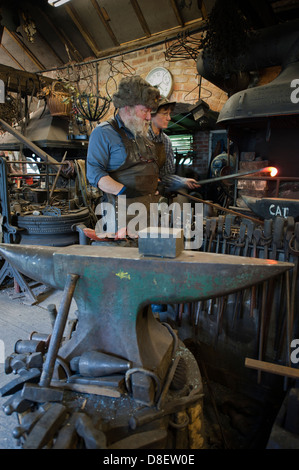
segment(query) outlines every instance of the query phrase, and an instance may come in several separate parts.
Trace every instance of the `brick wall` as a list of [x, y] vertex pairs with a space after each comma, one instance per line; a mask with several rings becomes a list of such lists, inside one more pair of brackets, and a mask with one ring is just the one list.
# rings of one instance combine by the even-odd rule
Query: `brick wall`
[[[194, 104], [199, 100], [199, 78], [196, 66], [196, 61], [192, 59], [174, 60], [168, 61], [165, 57], [166, 48], [172, 44], [168, 42], [167, 46], [163, 44], [132, 52], [115, 58], [98, 61], [99, 87], [100, 94], [111, 96], [116, 91], [118, 83], [124, 75], [137, 74], [145, 78], [152, 68], [159, 66], [165, 67], [172, 73], [174, 84], [171, 99], [181, 103]], [[227, 94], [206, 80], [202, 78], [200, 98], [204, 100], [210, 107], [214, 111], [219, 112], [227, 99]], [[95, 69], [90, 65], [83, 75], [95, 74]], [[90, 91], [90, 79], [87, 83], [87, 91]], [[59, 78], [68, 78], [67, 75], [63, 76], [63, 71]], [[113, 105], [111, 109], [108, 116], [113, 113]], [[80, 83], [83, 90], [85, 85]]]
[[200, 131], [195, 133], [194, 138], [194, 150], [196, 153], [196, 159], [194, 163], [194, 168], [197, 173], [204, 179], [207, 175], [208, 171], [209, 157], [209, 131]]
[[[227, 94], [223, 91], [203, 78], [201, 81], [201, 91], [199, 94], [199, 86], [200, 78], [197, 71], [196, 65], [196, 61], [192, 59], [176, 60], [166, 60], [165, 55], [165, 50], [172, 44], [169, 42], [166, 47], [165, 43], [126, 54], [115, 58], [98, 61], [99, 91], [103, 96], [112, 95], [116, 91], [118, 83], [124, 75], [132, 75], [137, 74], [145, 78], [152, 68], [159, 66], [169, 69], [172, 74], [174, 84], [172, 93], [169, 99], [179, 102], [193, 105], [201, 98], [208, 104], [213, 111], [219, 112], [222, 108], [227, 99]], [[195, 136], [196, 166], [197, 170], [203, 175], [207, 174], [209, 156], [208, 152], [209, 140], [209, 132], [197, 132]], [[95, 67], [93, 63], [92, 65], [86, 65], [86, 71], [81, 76], [95, 75]], [[114, 109], [112, 104], [108, 112], [104, 117], [104, 120], [108, 119], [113, 115]], [[84, 83], [80, 82], [81, 88], [84, 92]], [[67, 75], [63, 77], [63, 71], [59, 78], [68, 78]], [[90, 85], [88, 85], [85, 91], [90, 92]], [[88, 82], [96, 83], [94, 79]]]

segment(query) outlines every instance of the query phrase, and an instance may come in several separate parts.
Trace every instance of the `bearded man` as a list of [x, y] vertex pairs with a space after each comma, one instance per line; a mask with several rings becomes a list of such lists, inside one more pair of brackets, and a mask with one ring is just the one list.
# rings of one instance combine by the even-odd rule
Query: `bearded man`
[[[166, 158], [165, 152], [161, 152], [158, 143], [151, 140], [148, 134], [152, 113], [161, 108], [161, 97], [157, 88], [152, 86], [139, 76], [124, 77], [120, 82], [117, 92], [113, 95], [112, 100], [116, 111], [113, 119], [99, 124], [90, 135], [86, 166], [86, 175], [91, 185], [100, 189], [103, 193], [102, 202], [112, 204], [116, 217], [116, 228], [120, 229], [124, 227], [123, 222], [129, 222], [128, 206], [136, 202], [141, 203], [146, 211], [147, 217], [146, 224], [150, 223], [150, 204], [159, 202], [158, 182], [160, 181], [170, 188], [188, 187], [189, 179], [176, 176], [169, 169], [169, 162]], [[120, 216], [121, 211], [125, 213], [126, 219]], [[126, 196], [124, 206], [122, 196]]]
[[156, 155], [155, 146], [147, 137], [148, 129], [151, 117], [151, 113], [157, 106], [160, 94], [158, 90], [139, 76], [124, 77], [120, 82], [117, 92], [113, 95], [112, 100], [116, 110], [114, 118], [100, 124], [92, 131], [89, 142], [86, 166], [86, 175], [91, 185], [99, 188], [103, 193], [102, 201], [112, 203], [117, 214], [119, 196], [126, 196], [126, 206], [138, 201], [149, 208], [150, 203], [157, 202], [158, 197], [155, 193], [157, 188], [159, 175], [159, 160]]

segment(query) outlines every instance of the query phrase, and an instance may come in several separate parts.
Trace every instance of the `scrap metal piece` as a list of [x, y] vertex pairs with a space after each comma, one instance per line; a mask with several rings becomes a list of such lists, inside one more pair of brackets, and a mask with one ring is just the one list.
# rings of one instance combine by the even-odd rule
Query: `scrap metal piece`
[[93, 423], [90, 417], [83, 413], [76, 413], [76, 430], [79, 436], [83, 438], [85, 445], [87, 449], [106, 449], [106, 437], [104, 433], [100, 430], [95, 428]]
[[25, 383], [28, 382], [36, 383], [38, 382], [41, 375], [41, 371], [38, 369], [33, 368], [27, 371], [22, 372], [22, 374], [18, 377], [5, 385], [0, 389], [0, 393], [2, 397], [10, 395], [22, 389]]
[[109, 446], [108, 449], [163, 449], [166, 443], [167, 439], [167, 429], [156, 429], [149, 431], [139, 432], [129, 436], [114, 443]]
[[44, 447], [53, 437], [58, 430], [65, 419], [67, 415], [67, 408], [63, 405], [59, 403], [55, 403], [50, 406], [46, 412], [42, 415], [33, 428], [29, 434], [24, 444], [23, 449], [40, 449]]
[[78, 435], [76, 431], [76, 416], [74, 413], [69, 420], [66, 423], [59, 431], [57, 438], [55, 439], [55, 443], [53, 444], [52, 449], [71, 449], [75, 448], [75, 446], [78, 440]]
[[6, 415], [10, 415], [14, 412], [22, 413], [27, 410], [32, 406], [32, 402], [31, 401], [24, 398], [21, 391], [18, 391], [6, 401], [3, 405], [3, 410]]

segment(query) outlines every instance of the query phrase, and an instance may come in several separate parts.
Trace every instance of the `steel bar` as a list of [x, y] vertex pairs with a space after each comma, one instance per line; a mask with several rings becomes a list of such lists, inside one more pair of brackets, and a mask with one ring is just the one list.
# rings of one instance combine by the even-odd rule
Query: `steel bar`
[[28, 147], [36, 154], [44, 160], [49, 162], [50, 166], [51, 164], [55, 165], [59, 162], [45, 152], [39, 147], [32, 142], [18, 131], [12, 127], [2, 119], [0, 117], [0, 124], [10, 133], [17, 138], [17, 139]]
[[49, 201], [51, 204], [51, 201], [56, 185], [62, 169], [62, 167], [67, 155], [67, 151], [66, 150], [62, 159], [61, 165], [60, 165], [55, 177], [55, 179], [52, 186], [49, 197]]
[[68, 274], [67, 278], [64, 292], [60, 307], [59, 308], [55, 322], [52, 334], [46, 359], [42, 373], [39, 385], [42, 386], [49, 386], [51, 381], [57, 354], [62, 338], [63, 333], [66, 323], [71, 302], [77, 281], [79, 277], [77, 274]]
[[197, 181], [197, 183], [201, 185], [213, 183], [225, 180], [239, 178], [243, 176], [269, 171], [269, 167], [270, 166], [259, 169], [249, 170], [235, 173], [223, 176], [205, 179]]
[[177, 190], [176, 193], [186, 197], [196, 202], [202, 203], [208, 205], [217, 209], [218, 210], [226, 212], [235, 215], [239, 217], [248, 219], [258, 224], [264, 224], [264, 220], [257, 219], [241, 213], [239, 213], [230, 209], [228, 209], [217, 204], [212, 203], [196, 197], [188, 194], [181, 191]]

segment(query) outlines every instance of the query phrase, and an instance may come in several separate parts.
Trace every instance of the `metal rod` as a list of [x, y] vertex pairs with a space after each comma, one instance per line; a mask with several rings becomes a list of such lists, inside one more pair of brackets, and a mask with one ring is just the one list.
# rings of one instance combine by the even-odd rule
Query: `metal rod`
[[62, 163], [63, 162], [51, 163], [47, 162], [43, 161], [44, 162], [35, 161], [21, 160], [11, 161], [7, 159], [6, 160], [8, 164], [17, 164], [22, 163], [32, 165], [53, 165], [58, 165], [56, 166], [63, 165], [68, 165], [68, 162]]
[[54, 326], [53, 331], [50, 342], [48, 351], [42, 373], [39, 385], [42, 386], [49, 386], [51, 381], [54, 369], [56, 359], [57, 355], [61, 342], [63, 334], [67, 319], [70, 306], [75, 288], [79, 275], [75, 274], [68, 274], [62, 300], [58, 311]]
[[0, 123], [7, 131], [13, 135], [21, 142], [27, 146], [35, 153], [44, 160], [48, 161], [51, 164], [57, 165], [57, 161], [28, 139], [18, 131], [12, 127], [2, 119], [0, 117]]
[[186, 197], [197, 202], [206, 204], [211, 206], [217, 209], [218, 210], [233, 214], [242, 218], [245, 218], [259, 224], [264, 224], [263, 220], [256, 219], [238, 212], [228, 209], [217, 204], [212, 203], [201, 199], [190, 195], [181, 191], [177, 190], [176, 193]]
[[[59, 177], [62, 169], [62, 164], [59, 168], [52, 186], [49, 197], [49, 201], [51, 202], [52, 197]], [[67, 155], [67, 150], [64, 155], [61, 163], [63, 163], [64, 162]]]
[[214, 183], [214, 182], [237, 178], [251, 174], [259, 173], [269, 171], [269, 166], [261, 169], [249, 170], [245, 171], [223, 176], [213, 178], [205, 179], [197, 181], [197, 183], [201, 185], [206, 184]]

